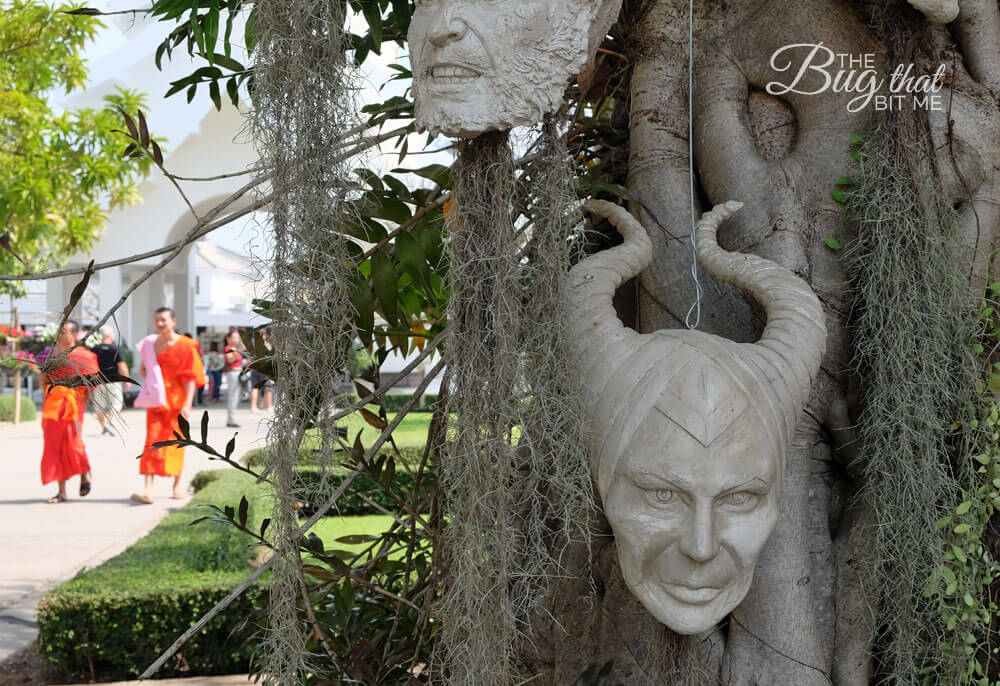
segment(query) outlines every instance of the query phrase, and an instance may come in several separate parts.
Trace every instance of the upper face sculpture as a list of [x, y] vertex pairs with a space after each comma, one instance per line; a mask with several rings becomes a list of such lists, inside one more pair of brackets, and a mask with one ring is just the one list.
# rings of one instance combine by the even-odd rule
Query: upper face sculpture
[[408, 35], [418, 128], [453, 136], [473, 137], [491, 130], [507, 130], [517, 125], [533, 125], [559, 106], [568, 79], [582, 71], [617, 14], [622, 0], [417, 0]]
[[611, 220], [625, 238], [622, 244], [581, 261], [570, 270], [567, 296], [571, 313], [571, 340], [582, 363], [585, 406], [590, 432], [591, 468], [617, 545], [620, 568], [627, 586], [653, 616], [679, 634], [708, 632], [740, 603], [752, 584], [757, 558], [777, 522], [779, 493], [788, 449], [798, 418], [805, 406], [825, 350], [826, 332], [822, 307], [808, 285], [788, 270], [754, 255], [725, 252], [717, 245], [716, 232], [722, 221], [741, 207], [731, 202], [705, 213], [696, 231], [699, 261], [710, 274], [747, 290], [763, 306], [769, 318], [759, 341], [748, 345], [698, 331], [664, 330], [644, 335], [623, 326], [611, 303], [617, 286], [643, 270], [652, 260], [652, 247], [644, 228], [622, 208], [602, 201], [590, 201], [587, 207]]
[[762, 431], [762, 424], [742, 392], [734, 389], [715, 422], [696, 421], [697, 427], [683, 426], [685, 412], [677, 412], [677, 396], [668, 392], [654, 406], [618, 460], [604, 495], [605, 510], [614, 531], [622, 574], [629, 588], [653, 616], [679, 633], [692, 634], [709, 630], [739, 604], [752, 583], [756, 559], [777, 521], [777, 496], [780, 462], [774, 440]]

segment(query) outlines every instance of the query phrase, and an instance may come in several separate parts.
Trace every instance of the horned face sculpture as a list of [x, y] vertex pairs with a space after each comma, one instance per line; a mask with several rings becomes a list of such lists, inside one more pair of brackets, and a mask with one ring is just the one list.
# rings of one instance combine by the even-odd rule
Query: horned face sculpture
[[617, 15], [623, 0], [417, 0], [408, 34], [414, 89], [416, 123], [419, 129], [452, 136], [473, 137], [491, 130], [507, 130], [515, 126], [534, 124], [559, 107], [568, 78], [578, 75], [593, 56]]
[[585, 372], [591, 440], [591, 465], [618, 548], [620, 566], [627, 585], [652, 615], [679, 634], [696, 634], [710, 629], [738, 605], [751, 586], [756, 561], [778, 518], [777, 505], [788, 447], [825, 351], [826, 332], [821, 305], [808, 285], [789, 271], [761, 257], [724, 251], [717, 245], [717, 228], [743, 204], [731, 201], [704, 214], [695, 231], [700, 263], [715, 277], [748, 290], [765, 308], [769, 320], [758, 343], [742, 344], [697, 331], [667, 330], [642, 335], [622, 325], [611, 306], [614, 289], [649, 265], [653, 252], [645, 229], [621, 207], [601, 201], [589, 201], [586, 208], [611, 220], [625, 238], [624, 244], [585, 259], [570, 271], [568, 288], [573, 322], [572, 334]]

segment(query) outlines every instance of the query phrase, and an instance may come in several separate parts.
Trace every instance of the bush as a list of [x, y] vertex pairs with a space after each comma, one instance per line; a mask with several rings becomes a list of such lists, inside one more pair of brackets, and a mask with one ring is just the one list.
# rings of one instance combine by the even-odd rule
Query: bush
[[223, 469], [217, 469], [215, 470], [204, 470], [197, 473], [192, 479], [190, 485], [194, 493], [198, 493], [210, 484], [217, 480], [227, 470]]
[[[21, 399], [21, 420], [26, 422], [35, 420], [37, 416], [37, 409], [33, 401], [26, 394], [22, 394]], [[9, 422], [13, 421], [13, 415], [14, 399], [13, 395], [0, 395], [0, 421]]]
[[[386, 411], [391, 413], [401, 411], [405, 403], [409, 401], [412, 396], [408, 394], [395, 393], [384, 396], [384, 403]], [[433, 412], [437, 399], [437, 394], [424, 394], [421, 405], [414, 407], [412, 411], [417, 412]]]
[[[123, 680], [135, 678], [184, 631], [250, 573], [249, 561], [257, 551], [248, 545], [250, 538], [229, 524], [206, 522], [190, 527], [195, 519], [212, 513], [205, 504], [236, 506], [244, 493], [249, 503], [248, 527], [257, 528], [271, 508], [266, 490], [245, 473], [223, 469], [183, 508], [169, 515], [150, 533], [121, 554], [57, 587], [40, 602], [38, 613], [40, 651], [48, 663], [52, 678], [63, 680]], [[246, 640], [253, 629], [244, 621], [262, 601], [263, 585], [249, 591], [212, 621], [157, 673], [158, 677], [238, 673], [247, 671], [251, 650]]]
[[[399, 511], [397, 503], [383, 485], [367, 475], [361, 475], [356, 478], [342, 498], [338, 502], [337, 507], [330, 510], [327, 516], [348, 516], [385, 514], [381, 510], [365, 500], [365, 496], [373, 502], [391, 512]], [[304, 466], [297, 469], [305, 487], [311, 491], [316, 488], [321, 480], [325, 481], [323, 492], [333, 493], [351, 471], [344, 468], [336, 468], [325, 471], [313, 466]], [[397, 457], [397, 465], [390, 487], [390, 492], [405, 501], [408, 493], [413, 492], [414, 480], [400, 464]], [[413, 449], [400, 449], [404, 459], [415, 468], [419, 465], [420, 453]], [[428, 494], [433, 486], [431, 470], [426, 470], [421, 485], [421, 493]], [[310, 516], [314, 510], [307, 504], [301, 509], [304, 516]], [[383, 452], [378, 457], [385, 458], [389, 454]]]

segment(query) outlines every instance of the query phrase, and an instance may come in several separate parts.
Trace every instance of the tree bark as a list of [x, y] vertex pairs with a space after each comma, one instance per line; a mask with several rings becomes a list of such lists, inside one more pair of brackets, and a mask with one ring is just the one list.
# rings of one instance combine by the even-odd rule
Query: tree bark
[[[887, 77], [898, 62], [916, 61], [919, 73], [933, 72], [932, 62], [950, 64], [950, 81], [941, 94], [949, 110], [922, 114], [932, 146], [924, 168], [961, 213], [965, 240], [975, 249], [970, 285], [980, 296], [1000, 220], [1000, 109], [1000, 13], [995, 0], [969, 0], [949, 28], [934, 26], [908, 5], [820, 0], [806, 3], [754, 0], [738, 3], [715, 0], [694, 5], [694, 88], [695, 214], [730, 199], [746, 205], [719, 233], [727, 249], [756, 253], [791, 269], [810, 283], [824, 305], [828, 335], [827, 353], [807, 411], [803, 414], [789, 455], [778, 526], [760, 558], [751, 592], [723, 626], [706, 637], [676, 637], [647, 614], [622, 583], [610, 528], [602, 520], [592, 557], [575, 549], [569, 568], [589, 571], [583, 579], [560, 584], [552, 602], [552, 618], [540, 627], [537, 671], [548, 673], [547, 684], [573, 683], [588, 666], [614, 662], [610, 684], [688, 684], [865, 686], [874, 680], [871, 654], [875, 620], [858, 570], [866, 552], [855, 530], [872, 524], [871, 510], [858, 498], [864, 466], [856, 464], [857, 379], [852, 377], [848, 319], [852, 302], [838, 254], [824, 244], [825, 237], [843, 235], [843, 208], [830, 196], [838, 177], [850, 175], [849, 140], [876, 127], [882, 117], [870, 107], [851, 114], [846, 103], [858, 93], [770, 96], [765, 84], [780, 77], [769, 64], [773, 52], [787, 43], [823, 43], [838, 53], [875, 54], [879, 73]], [[628, 184], [634, 200], [631, 209], [643, 222], [654, 244], [654, 264], [639, 278], [637, 327], [642, 332], [682, 326], [696, 293], [691, 273], [687, 63], [687, 1], [653, 0], [626, 6], [622, 23], [633, 63]], [[756, 306], [734, 289], [703, 275], [702, 330], [738, 341], [756, 341], [764, 322]]]

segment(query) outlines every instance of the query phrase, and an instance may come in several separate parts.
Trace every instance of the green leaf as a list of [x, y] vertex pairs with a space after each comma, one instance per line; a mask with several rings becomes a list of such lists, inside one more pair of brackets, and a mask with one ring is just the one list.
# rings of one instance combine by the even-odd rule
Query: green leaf
[[218, 38], [220, 15], [219, 4], [219, 0], [210, 0], [210, 7], [208, 12], [204, 17], [204, 48], [203, 53], [210, 65], [214, 62], [215, 55], [214, 51]]
[[233, 106], [238, 107], [239, 106], [238, 83], [236, 77], [228, 79], [226, 86], [227, 93]]
[[217, 111], [221, 111], [222, 104], [219, 83], [217, 80], [212, 80], [209, 84], [210, 97]]
[[201, 442], [206, 445], [208, 441], [209, 415], [207, 409], [203, 414], [201, 420]]
[[835, 184], [838, 185], [853, 185], [853, 180], [849, 177], [841, 176], [836, 179]]
[[254, 4], [245, 24], [244, 31], [244, 43], [248, 54], [252, 54], [256, 46], [257, 5]]
[[967, 561], [967, 557], [964, 551], [960, 547], [956, 545], [952, 545], [952, 552], [956, 559], [959, 563], [964, 565]]
[[426, 179], [430, 180], [443, 189], [451, 189], [452, 183], [449, 168], [439, 164], [433, 164], [417, 169], [413, 169], [397, 168], [392, 170], [392, 173], [411, 173]]
[[352, 292], [351, 302], [356, 313], [355, 324], [357, 328], [359, 337], [364, 345], [369, 348], [372, 344], [372, 335], [374, 327], [374, 318], [375, 298], [367, 281], [359, 277], [356, 285]]
[[370, 425], [380, 430], [385, 429], [387, 425], [386, 422], [369, 410], [363, 408], [359, 408], [359, 412], [364, 420]]
[[963, 501], [956, 509], [956, 514], [963, 515], [970, 511], [972, 505], [971, 501]]
[[204, 41], [204, 34], [198, 12], [199, 8], [199, 0], [192, 0], [189, 22], [190, 28], [190, 33], [202, 54], [206, 53]]
[[429, 302], [436, 305], [436, 298], [430, 282], [431, 273], [421, 245], [409, 232], [403, 232], [395, 238], [395, 253], [405, 271], [423, 290]]
[[372, 49], [376, 54], [380, 54], [380, 48], [382, 41], [382, 25], [381, 12], [378, 0], [366, 0], [362, 10], [364, 16], [368, 24], [372, 38]]
[[213, 61], [217, 64], [225, 68], [235, 72], [243, 72], [246, 68], [242, 63], [224, 54], [214, 53], [213, 56]]
[[960, 535], [968, 533], [971, 529], [970, 525], [966, 523], [963, 523], [956, 526], [953, 530], [954, 533]]
[[838, 188], [834, 188], [831, 193], [832, 196], [835, 201], [841, 204], [846, 204], [848, 199], [846, 194], [842, 190]]
[[824, 242], [830, 249], [834, 250], [838, 250], [842, 249], [841, 242], [837, 238], [831, 237], [827, 237]]
[[398, 321], [397, 295], [395, 270], [392, 263], [380, 249], [371, 257], [372, 273], [372, 282], [375, 294], [379, 301], [380, 309], [387, 322], [393, 327]]
[[228, 12], [225, 26], [223, 43], [224, 55], [227, 59], [231, 57], [231, 37], [234, 21], [236, 14], [236, 2], [231, 2], [228, 7]]

